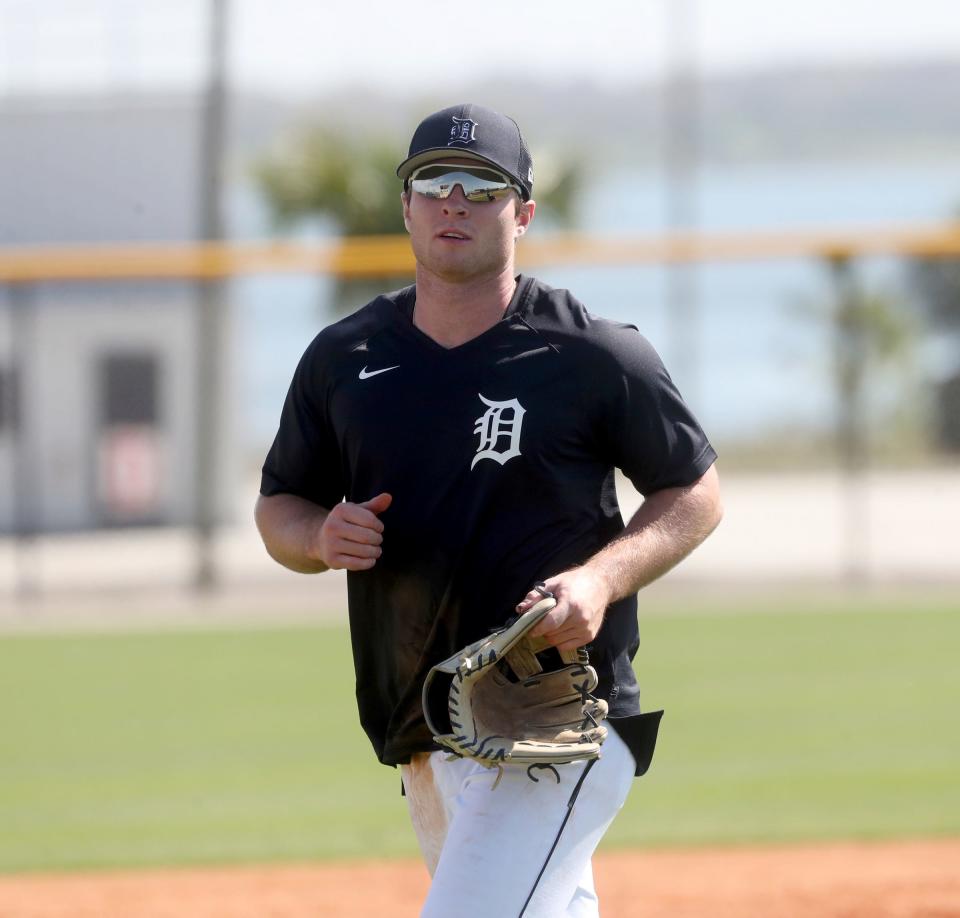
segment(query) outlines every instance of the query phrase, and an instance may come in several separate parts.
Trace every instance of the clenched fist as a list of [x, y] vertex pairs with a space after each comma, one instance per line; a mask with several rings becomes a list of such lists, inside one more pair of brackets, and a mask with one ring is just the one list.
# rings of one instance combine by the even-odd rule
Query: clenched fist
[[385, 492], [361, 503], [342, 502], [331, 509], [316, 532], [307, 550], [308, 554], [332, 569], [359, 571], [372, 568], [381, 554], [384, 525], [379, 517], [391, 504], [392, 496]]

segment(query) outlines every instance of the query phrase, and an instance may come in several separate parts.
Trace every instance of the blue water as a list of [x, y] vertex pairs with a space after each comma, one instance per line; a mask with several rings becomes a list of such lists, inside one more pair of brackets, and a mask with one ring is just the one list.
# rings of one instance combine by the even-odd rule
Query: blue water
[[[713, 440], [756, 434], [786, 427], [824, 427], [832, 421], [834, 401], [829, 378], [830, 334], [821, 312], [832, 300], [826, 267], [809, 260], [764, 261], [701, 265], [693, 273], [698, 299], [693, 321], [678, 328], [667, 310], [668, 270], [659, 267], [549, 268], [536, 273], [551, 285], [570, 288], [593, 312], [637, 325], [657, 348]], [[871, 163], [784, 164], [705, 170], [698, 179], [698, 220], [704, 230], [773, 230], [939, 221], [960, 210], [960, 162], [875, 164]], [[234, 283], [242, 402], [241, 431], [247, 441], [258, 446], [271, 438], [292, 370], [309, 339], [330, 319], [326, 306], [331, 284], [323, 278], [263, 278], [245, 279]], [[578, 228], [601, 234], [658, 232], [664, 225], [665, 200], [661, 178], [653, 173], [623, 170], [598, 175], [581, 200]], [[858, 268], [869, 288], [904, 295], [901, 266], [896, 259], [872, 258]], [[249, 195], [240, 209], [246, 235], [257, 235], [266, 228], [264, 215]]]

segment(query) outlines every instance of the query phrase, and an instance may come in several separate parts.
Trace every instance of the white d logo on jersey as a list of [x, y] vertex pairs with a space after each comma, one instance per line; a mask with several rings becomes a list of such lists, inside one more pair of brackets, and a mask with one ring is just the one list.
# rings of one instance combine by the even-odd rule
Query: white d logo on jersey
[[[521, 455], [519, 445], [522, 422], [525, 411], [516, 398], [506, 401], [490, 401], [478, 393], [478, 397], [489, 409], [477, 419], [474, 433], [481, 437], [477, 452], [471, 463], [471, 470], [482, 458], [492, 459], [503, 465], [511, 458]], [[496, 450], [502, 437], [505, 441], [506, 449]]]

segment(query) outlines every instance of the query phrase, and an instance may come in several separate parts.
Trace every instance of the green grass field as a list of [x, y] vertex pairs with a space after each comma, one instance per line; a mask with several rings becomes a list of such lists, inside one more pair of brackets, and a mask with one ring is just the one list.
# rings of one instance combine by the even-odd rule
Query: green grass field
[[[349, 643], [345, 627], [0, 637], [0, 871], [67, 868], [384, 856], [416, 853], [396, 770], [379, 766], [356, 722]], [[960, 694], [960, 601], [937, 600], [877, 606], [834, 598], [805, 609], [757, 599], [733, 612], [702, 601], [643, 617], [638, 662], [645, 708], [666, 707], [657, 757], [604, 842], [607, 846], [943, 835], [960, 835], [960, 739], [956, 709]]]

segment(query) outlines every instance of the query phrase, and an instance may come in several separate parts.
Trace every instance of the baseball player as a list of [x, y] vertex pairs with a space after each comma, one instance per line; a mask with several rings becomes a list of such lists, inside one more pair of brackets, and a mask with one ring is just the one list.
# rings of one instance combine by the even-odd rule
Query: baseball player
[[[548, 918], [599, 914], [590, 865], [593, 851], [651, 757], [660, 712], [642, 713], [632, 660], [639, 646], [636, 592], [675, 565], [705, 539], [721, 519], [715, 453], [653, 349], [634, 327], [595, 317], [571, 294], [514, 271], [515, 244], [530, 227], [535, 213], [532, 159], [515, 121], [480, 105], [462, 104], [431, 114], [418, 126], [397, 173], [402, 182], [401, 205], [416, 261], [416, 284], [382, 296], [316, 335], [296, 369], [263, 471], [256, 520], [270, 556], [297, 572], [346, 569], [359, 718], [381, 763], [399, 766], [415, 832], [433, 881], [422, 915]], [[549, 596], [557, 602], [530, 632], [541, 644], [568, 654], [586, 646], [597, 684], [591, 695], [609, 716], [599, 758], [540, 768], [499, 763], [497, 768], [439, 746], [425, 719], [421, 692], [432, 668]], [[625, 526], [614, 489], [615, 468], [627, 475], [646, 500]]]

